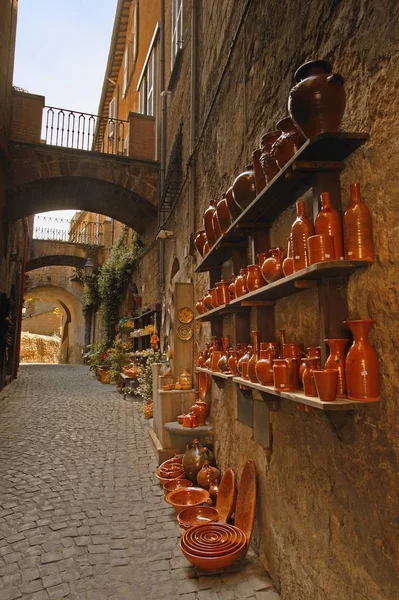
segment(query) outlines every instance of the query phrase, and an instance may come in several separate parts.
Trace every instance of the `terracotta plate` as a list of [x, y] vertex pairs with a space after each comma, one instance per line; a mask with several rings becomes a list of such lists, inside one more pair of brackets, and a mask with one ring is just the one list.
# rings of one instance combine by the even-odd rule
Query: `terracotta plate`
[[193, 331], [188, 325], [185, 324], [181, 325], [177, 328], [177, 334], [179, 338], [183, 341], [187, 341], [191, 339], [193, 335]]
[[235, 478], [232, 469], [227, 469], [224, 474], [220, 483], [216, 502], [216, 506], [219, 516], [218, 522], [226, 523], [234, 510], [236, 495]]
[[188, 307], [183, 307], [178, 311], [177, 316], [180, 322], [186, 324], [191, 323], [194, 317], [194, 314], [192, 310]]
[[254, 461], [250, 459], [247, 462], [243, 470], [239, 483], [237, 499], [235, 511], [235, 526], [245, 533], [249, 542], [252, 534], [255, 517], [257, 489], [256, 472]]

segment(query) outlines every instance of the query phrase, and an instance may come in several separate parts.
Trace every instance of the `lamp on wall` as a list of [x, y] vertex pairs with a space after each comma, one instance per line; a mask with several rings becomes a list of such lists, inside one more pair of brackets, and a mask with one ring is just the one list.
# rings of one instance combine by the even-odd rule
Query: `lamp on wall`
[[84, 272], [85, 276], [87, 279], [91, 279], [94, 273], [95, 266], [93, 262], [90, 258], [88, 258], [85, 263], [84, 266]]

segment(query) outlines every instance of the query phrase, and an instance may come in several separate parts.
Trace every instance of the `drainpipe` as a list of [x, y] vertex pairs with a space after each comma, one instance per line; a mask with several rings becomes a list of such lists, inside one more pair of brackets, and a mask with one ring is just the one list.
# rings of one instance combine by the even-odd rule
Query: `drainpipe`
[[[166, 159], [166, 141], [167, 109], [167, 96], [165, 88], [165, 0], [161, 0], [160, 29], [160, 76], [161, 98], [161, 137], [160, 160], [160, 200], [163, 197], [165, 181]], [[165, 241], [161, 239], [159, 243], [160, 283], [161, 297], [164, 295], [165, 281]], [[161, 212], [159, 208], [158, 219], [158, 227], [161, 227]]]
[[17, 324], [16, 341], [14, 357], [13, 372], [13, 378], [17, 377], [19, 365], [20, 355], [21, 338], [22, 320], [22, 309], [24, 296], [25, 286], [25, 277], [29, 239], [28, 227], [25, 218], [23, 221], [23, 227], [25, 236], [21, 274], [19, 306], [19, 311]]
[[192, 247], [195, 227], [195, 189], [196, 165], [194, 155], [194, 151], [196, 140], [197, 130], [197, 123], [196, 119], [197, 111], [197, 0], [192, 0], [191, 29], [191, 68], [190, 91], [190, 156], [188, 164], [189, 176], [189, 205], [190, 253], [192, 257], [194, 254]]

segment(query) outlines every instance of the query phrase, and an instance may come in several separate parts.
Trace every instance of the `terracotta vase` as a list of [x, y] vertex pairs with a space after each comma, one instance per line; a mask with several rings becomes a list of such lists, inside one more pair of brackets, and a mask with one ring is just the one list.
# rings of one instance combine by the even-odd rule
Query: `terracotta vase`
[[179, 378], [179, 383], [181, 387], [182, 390], [191, 390], [193, 386], [193, 382], [191, 374], [187, 368], [184, 368]]
[[233, 272], [231, 280], [228, 286], [229, 293], [230, 299], [231, 300], [235, 299], [236, 295], [235, 294], [235, 283], [236, 277]]
[[282, 265], [284, 258], [284, 250], [281, 248], [271, 248], [269, 252], [269, 257], [263, 263], [261, 267], [262, 276], [267, 283], [271, 283], [283, 277]]
[[314, 60], [304, 64], [296, 71], [295, 76], [296, 85], [290, 90], [288, 105], [288, 111], [293, 121], [302, 133], [308, 138], [327, 132], [334, 132], [339, 131], [346, 104], [346, 98], [343, 77], [337, 74], [332, 74], [332, 65], [326, 60]]
[[215, 372], [218, 372], [218, 363], [220, 359], [222, 356], [222, 351], [220, 350], [214, 350], [212, 353], [211, 358], [210, 369]]
[[350, 341], [349, 339], [326, 339], [324, 340], [328, 346], [330, 353], [325, 364], [325, 368], [338, 370], [338, 380], [337, 397], [341, 398], [345, 398], [347, 394], [345, 376], [345, 351]]
[[243, 377], [243, 364], [247, 364], [251, 357], [252, 353], [252, 346], [248, 345], [246, 349], [244, 354], [240, 357], [237, 363], [237, 369], [241, 377]]
[[291, 359], [280, 359], [275, 359], [273, 363], [274, 390], [282, 392], [297, 391], [299, 388], [299, 384], [297, 376], [297, 366], [295, 361]]
[[216, 240], [219, 240], [222, 235], [222, 232], [219, 221], [217, 210], [215, 210], [212, 217], [212, 222], [214, 233]]
[[219, 306], [218, 301], [217, 291], [216, 286], [215, 288], [211, 288], [210, 293], [211, 293], [212, 303], [212, 308], [216, 308]]
[[305, 359], [308, 358], [316, 358], [318, 359], [318, 363], [315, 368], [321, 368], [321, 347], [319, 346], [317, 347], [311, 347], [307, 348], [306, 356], [303, 357], [299, 367], [299, 371], [298, 374], [300, 382], [302, 382], [302, 379], [303, 373], [306, 367]]
[[253, 352], [251, 357], [248, 362], [248, 377], [251, 382], [258, 383], [258, 379], [256, 373], [256, 365], [259, 360], [260, 356], [259, 351], [259, 331], [252, 331], [253, 345]]
[[205, 461], [203, 465], [197, 475], [197, 484], [201, 487], [208, 489], [211, 483], [216, 479], [220, 480], [220, 472], [217, 468], [210, 465], [209, 461]]
[[322, 192], [320, 196], [321, 202], [321, 208], [315, 220], [315, 233], [319, 235], [323, 234], [332, 236], [334, 239], [335, 259], [344, 259], [343, 237], [342, 222], [340, 215], [332, 206], [331, 194], [328, 192]]
[[261, 164], [260, 159], [262, 153], [262, 149], [260, 148], [254, 151], [252, 155], [253, 161], [253, 165], [255, 181], [255, 191], [257, 196], [266, 186], [266, 181]]
[[206, 233], [204, 229], [200, 230], [198, 230], [195, 236], [195, 244], [198, 251], [203, 258], [204, 255], [204, 248], [205, 244], [207, 241]]
[[211, 465], [215, 465], [215, 461], [213, 453], [207, 448], [203, 446], [197, 438], [195, 438], [192, 443], [191, 447], [186, 451], [183, 457], [183, 465], [184, 471], [187, 475], [188, 479], [194, 483], [196, 483], [197, 474], [200, 470], [207, 459]]
[[282, 358], [291, 358], [295, 359], [299, 361], [305, 356], [304, 347], [302, 343], [287, 343], [283, 342], [281, 346], [281, 352]]
[[349, 399], [367, 402], [371, 402], [380, 400], [379, 370], [377, 354], [368, 341], [368, 336], [370, 331], [374, 324], [373, 320], [349, 320], [344, 322], [349, 328], [354, 338], [353, 343], [348, 352], [345, 362], [345, 370], [347, 393]]
[[311, 236], [307, 239], [307, 246], [309, 265], [327, 261], [333, 261], [336, 257], [335, 253], [334, 240], [333, 236], [324, 234], [317, 235]]
[[237, 298], [244, 295], [248, 293], [247, 282], [247, 269], [243, 266], [240, 270], [240, 272], [235, 281], [235, 297]]
[[302, 374], [302, 383], [304, 391], [305, 396], [313, 397], [317, 397], [318, 395], [314, 378], [313, 373], [314, 369], [320, 368], [320, 361], [318, 357], [311, 358], [309, 357], [304, 359], [305, 367]]
[[208, 415], [209, 411], [209, 407], [208, 403], [203, 400], [197, 400], [195, 404], [192, 406], [191, 410], [194, 414], [196, 418], [198, 426], [202, 426], [205, 425], [206, 419]]
[[292, 240], [291, 235], [288, 239], [287, 257], [284, 260], [282, 264], [282, 269], [285, 276], [293, 275], [294, 269], [292, 250]]
[[374, 259], [374, 252], [373, 235], [371, 214], [367, 206], [362, 202], [360, 192], [360, 183], [354, 183], [350, 185], [350, 203], [344, 214], [343, 220], [345, 251], [345, 258], [348, 260], [363, 260], [372, 262]]
[[213, 247], [217, 239], [214, 231], [213, 224], [213, 216], [216, 210], [215, 204], [214, 200], [210, 200], [210, 205], [206, 210], [203, 217], [203, 223], [207, 238], [208, 243], [210, 248]]
[[252, 165], [248, 165], [243, 173], [237, 176], [232, 186], [234, 199], [236, 203], [241, 209], [241, 211], [248, 207], [251, 202], [252, 202], [256, 195], [255, 188], [255, 177]]
[[206, 360], [205, 353], [204, 351], [200, 351], [199, 354], [197, 361], [197, 366], [199, 367], [203, 367], [205, 363]]
[[218, 362], [217, 367], [220, 372], [224, 373], [229, 371], [229, 367], [228, 362], [229, 355], [228, 351], [223, 351], [221, 356]]
[[304, 201], [299, 199], [296, 204], [297, 217], [291, 228], [291, 234], [293, 249], [294, 273], [308, 266], [309, 264], [307, 246], [307, 239], [314, 234], [314, 227], [311, 221], [306, 217]]
[[248, 269], [246, 284], [247, 282], [247, 288], [249, 292], [253, 291], [262, 287], [265, 285], [264, 279], [263, 279], [260, 267], [258, 264], [248, 265], [247, 269]]
[[203, 304], [203, 299], [204, 298], [200, 299], [196, 302], [196, 309], [199, 314], [204, 314], [206, 311], [206, 309]]
[[273, 145], [280, 136], [282, 132], [279, 130], [269, 132], [262, 136], [261, 143], [261, 150], [260, 161], [267, 185], [276, 176], [279, 171], [279, 168], [276, 161], [274, 157], [271, 156], [271, 149]]
[[224, 195], [217, 204], [216, 208], [220, 229], [222, 234], [226, 233], [230, 226], [232, 222], [231, 214], [230, 213], [227, 202], [226, 195]]
[[241, 207], [236, 203], [233, 192], [233, 188], [232, 186], [227, 190], [226, 195], [226, 200], [229, 211], [231, 215], [232, 219], [233, 222], [239, 217], [242, 211]]
[[222, 280], [221, 282], [218, 282], [214, 285], [216, 285], [216, 292], [218, 304], [218, 306], [221, 306], [230, 302], [229, 287], [228, 283]]
[[206, 309], [208, 312], [208, 310], [212, 310], [213, 307], [212, 302], [212, 294], [210, 289], [208, 292], [209, 293], [205, 295], [203, 301], [203, 305]]
[[229, 355], [228, 362], [229, 368], [233, 376], [239, 376], [240, 374], [237, 368], [237, 363], [239, 359], [239, 352], [236, 350], [231, 350]]
[[272, 385], [274, 380], [273, 377], [273, 361], [278, 357], [278, 353], [277, 344], [272, 342], [268, 343], [262, 343], [260, 351], [260, 357], [256, 364], [255, 369], [257, 379], [260, 384], [265, 385]]
[[333, 401], [337, 398], [338, 371], [334, 369], [313, 369], [313, 374], [316, 386], [318, 397], [323, 401]]
[[302, 134], [297, 128], [290, 117], [286, 117], [277, 122], [277, 129], [281, 131], [281, 134], [272, 146], [270, 154], [276, 161], [280, 169], [295, 155], [305, 141], [305, 139]]

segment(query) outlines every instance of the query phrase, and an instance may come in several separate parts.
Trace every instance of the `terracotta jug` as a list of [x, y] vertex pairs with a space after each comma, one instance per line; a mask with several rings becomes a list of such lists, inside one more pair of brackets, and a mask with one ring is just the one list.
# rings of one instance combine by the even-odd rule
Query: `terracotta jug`
[[320, 400], [329, 402], [335, 400], [337, 396], [338, 372], [337, 370], [329, 369], [313, 369], [313, 374], [317, 390], [318, 396]]
[[302, 383], [304, 391], [305, 396], [313, 397], [317, 397], [318, 395], [314, 378], [313, 373], [314, 368], [320, 368], [320, 363], [319, 358], [315, 357], [316, 358], [307, 358], [303, 359], [305, 363], [305, 367], [302, 374]]
[[217, 210], [215, 210], [212, 217], [212, 222], [214, 233], [216, 240], [219, 240], [222, 235], [222, 232], [219, 221]]
[[305, 362], [306, 358], [317, 358], [318, 360], [318, 364], [317, 362], [316, 368], [320, 368], [321, 366], [321, 347], [320, 346], [316, 347], [311, 347], [307, 348], [307, 352], [306, 355], [302, 360], [299, 367], [299, 374], [298, 372], [300, 383], [302, 380], [303, 373], [306, 367], [306, 363]]
[[272, 146], [270, 154], [276, 161], [280, 169], [295, 155], [305, 141], [305, 139], [300, 131], [298, 130], [290, 117], [286, 117], [277, 122], [277, 129], [281, 131], [281, 134]]
[[204, 351], [200, 351], [199, 354], [197, 361], [197, 366], [199, 367], [203, 367], [203, 364], [204, 366], [206, 360], [205, 353]]
[[248, 269], [246, 284], [247, 282], [247, 288], [249, 292], [256, 290], [265, 285], [264, 279], [263, 279], [260, 267], [257, 263], [253, 265], [248, 265], [247, 269]]
[[218, 306], [221, 306], [230, 302], [229, 287], [228, 283], [222, 280], [222, 281], [216, 283], [216, 292], [217, 296]]
[[261, 267], [261, 271], [263, 277], [267, 283], [271, 283], [283, 277], [282, 265], [284, 258], [284, 250], [281, 248], [271, 248], [269, 252], [269, 257], [263, 263]]
[[325, 364], [325, 368], [338, 370], [338, 380], [337, 397], [341, 398], [345, 398], [347, 394], [345, 376], [345, 351], [350, 341], [349, 339], [326, 339], [324, 340], [328, 346], [330, 353]]
[[211, 355], [211, 359], [210, 368], [212, 371], [217, 372], [219, 371], [218, 366], [219, 361], [222, 356], [223, 352], [220, 350], [214, 350]]
[[236, 298], [237, 298], [244, 295], [248, 293], [247, 282], [247, 270], [244, 266], [240, 270], [240, 272], [235, 281], [235, 294]]
[[328, 192], [322, 192], [320, 196], [321, 202], [321, 209], [315, 220], [315, 233], [318, 235], [323, 234], [332, 236], [334, 239], [335, 259], [344, 259], [344, 257], [342, 223], [340, 215], [332, 206], [331, 194]]
[[260, 162], [262, 167], [266, 182], [268, 185], [275, 176], [279, 171], [279, 167], [274, 157], [271, 156], [271, 149], [273, 145], [280, 136], [282, 132], [279, 130], [269, 132], [262, 136], [261, 141], [261, 151]]
[[228, 361], [229, 368], [233, 376], [239, 376], [240, 374], [237, 368], [237, 363], [239, 359], [239, 352], [236, 350], [230, 350]]
[[304, 64], [296, 71], [295, 76], [296, 85], [290, 90], [288, 105], [289, 113], [293, 121], [303, 134], [308, 138], [327, 132], [339, 131], [345, 108], [346, 100], [343, 77], [337, 74], [332, 74], [332, 65], [326, 60], [314, 60]]
[[202, 426], [205, 425], [206, 418], [208, 415], [209, 411], [209, 407], [208, 403], [203, 400], [197, 400], [193, 406], [192, 405], [191, 410], [194, 414], [196, 418], [198, 426]]
[[273, 363], [274, 390], [282, 392], [296, 391], [299, 389], [299, 385], [297, 377], [297, 367], [296, 362], [292, 359], [275, 359]]
[[231, 224], [232, 220], [230, 212], [228, 206], [225, 193], [217, 204], [216, 208], [218, 219], [219, 224], [222, 235], [228, 230]]
[[260, 384], [265, 385], [273, 385], [273, 362], [278, 356], [278, 345], [272, 342], [267, 343], [262, 343], [260, 351], [260, 357], [256, 364], [255, 369], [257, 379]]
[[218, 495], [219, 491], [220, 480], [216, 478], [210, 484], [208, 490], [210, 495], [213, 499], [215, 501]]
[[350, 185], [350, 203], [344, 214], [343, 221], [345, 248], [345, 258], [348, 260], [363, 260], [372, 262], [374, 259], [374, 250], [372, 224], [371, 214], [367, 206], [362, 202], [360, 192], [360, 183], [354, 183]]
[[251, 357], [252, 353], [252, 346], [248, 345], [245, 352], [239, 359], [237, 363], [237, 369], [241, 377], [243, 377], [243, 364], [247, 364]]
[[191, 390], [193, 386], [192, 376], [188, 369], [184, 368], [179, 378], [179, 382], [182, 390]]
[[226, 200], [229, 211], [233, 222], [239, 217], [242, 211], [241, 207], [236, 203], [233, 192], [233, 188], [232, 186], [227, 190], [226, 195]]
[[219, 306], [218, 301], [217, 291], [216, 286], [215, 288], [211, 288], [210, 292], [212, 300], [212, 308], [216, 308]]
[[347, 393], [349, 399], [367, 402], [371, 402], [380, 400], [379, 370], [377, 354], [368, 341], [368, 336], [370, 331], [374, 324], [373, 320], [349, 320], [344, 322], [350, 329], [354, 338], [353, 343], [348, 352], [345, 363], [345, 369]]
[[292, 239], [290, 235], [288, 239], [287, 257], [284, 260], [282, 264], [282, 269], [285, 276], [288, 276], [293, 274], [294, 270], [293, 260], [292, 249]]
[[210, 465], [209, 461], [205, 461], [202, 467], [197, 475], [197, 484], [201, 487], [208, 489], [211, 483], [216, 480], [220, 480], [220, 472], [217, 468]]
[[309, 264], [307, 246], [307, 239], [314, 234], [314, 227], [311, 221], [306, 217], [304, 201], [299, 199], [296, 204], [297, 217], [291, 228], [291, 234], [293, 249], [294, 273], [308, 266]]
[[234, 199], [237, 205], [243, 210], [249, 206], [249, 205], [254, 199], [256, 195], [255, 188], [255, 177], [252, 165], [248, 165], [245, 169], [245, 171], [236, 177], [232, 186]]
[[207, 295], [205, 295], [203, 301], [203, 305], [206, 309], [207, 310], [212, 310], [213, 307], [212, 302], [212, 295], [211, 290], [209, 290]]
[[248, 377], [251, 382], [258, 383], [256, 372], [256, 364], [259, 360], [260, 356], [259, 351], [259, 331], [252, 331], [253, 345], [253, 352], [251, 357], [248, 362]]
[[207, 238], [208, 243], [210, 248], [212, 248], [217, 240], [214, 230], [213, 223], [213, 216], [216, 210], [215, 204], [214, 200], [210, 200], [210, 205], [206, 210], [203, 217], [203, 223]]
[[192, 445], [188, 448], [183, 457], [183, 467], [185, 472], [187, 473], [188, 479], [194, 483], [196, 483], [197, 474], [200, 470], [207, 459], [211, 465], [215, 465], [215, 461], [213, 453], [207, 448], [203, 446], [197, 438], [192, 441]]
[[203, 299], [199, 299], [196, 303], [196, 309], [199, 314], [204, 314], [206, 311], [206, 309], [203, 304]]
[[195, 244], [198, 251], [203, 258], [204, 255], [204, 248], [205, 244], [207, 241], [206, 233], [204, 229], [197, 231], [195, 235]]
[[228, 287], [229, 292], [230, 300], [232, 300], [236, 298], [235, 291], [235, 283], [236, 277], [233, 272], [232, 275], [232, 277]]
[[257, 196], [266, 186], [266, 181], [260, 161], [260, 157], [262, 153], [262, 149], [260, 148], [254, 151], [252, 155], [253, 161], [253, 165], [255, 181], [255, 191]]

